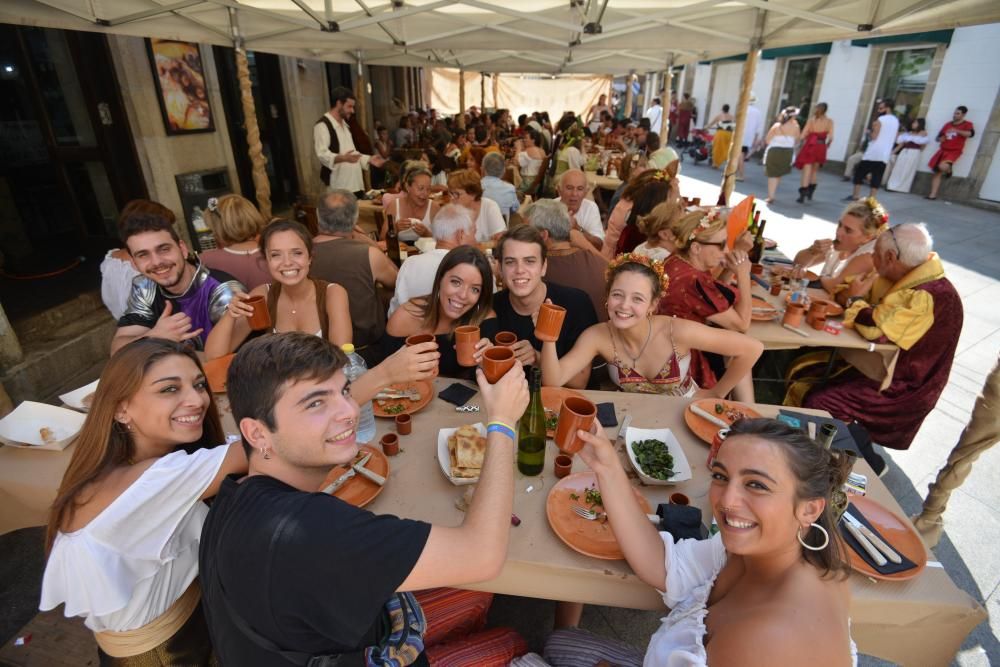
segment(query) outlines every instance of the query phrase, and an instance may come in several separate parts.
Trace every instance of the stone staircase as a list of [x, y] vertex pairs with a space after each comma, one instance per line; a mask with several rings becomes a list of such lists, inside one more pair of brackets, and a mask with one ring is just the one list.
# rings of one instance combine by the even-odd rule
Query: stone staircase
[[102, 303], [99, 291], [93, 290], [82, 294], [60, 305], [37, 314], [23, 318], [12, 323], [24, 353], [24, 358], [18, 363], [3, 370], [0, 381], [15, 406], [26, 399], [60, 405], [59, 395], [88, 383], [97, 378], [108, 358], [110, 342], [116, 328], [116, 323]]

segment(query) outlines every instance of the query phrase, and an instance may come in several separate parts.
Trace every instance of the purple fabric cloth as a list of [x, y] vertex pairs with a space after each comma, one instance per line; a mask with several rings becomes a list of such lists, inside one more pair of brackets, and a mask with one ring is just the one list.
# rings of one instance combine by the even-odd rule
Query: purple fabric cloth
[[900, 352], [891, 384], [884, 392], [879, 392], [879, 384], [853, 369], [809, 393], [804, 402], [804, 407], [825, 410], [845, 422], [856, 420], [863, 425], [877, 444], [894, 449], [908, 449], [925, 417], [933, 408], [947, 383], [963, 321], [963, 308], [959, 294], [945, 277], [919, 285], [915, 288], [930, 293], [934, 303], [934, 324], [912, 348]]

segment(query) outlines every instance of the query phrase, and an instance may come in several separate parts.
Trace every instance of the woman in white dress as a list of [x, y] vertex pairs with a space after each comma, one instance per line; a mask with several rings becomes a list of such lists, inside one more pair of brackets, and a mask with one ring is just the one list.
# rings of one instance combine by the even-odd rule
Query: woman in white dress
[[[803, 432], [771, 419], [736, 421], [710, 467], [709, 508], [721, 531], [707, 540], [685, 539], [679, 541], [652, 526], [638, 503], [617, 451], [599, 428], [596, 434], [577, 431], [586, 444], [579, 455], [596, 475], [605, 510], [628, 563], [640, 579], [661, 592], [669, 613], [651, 638], [644, 656], [621, 650], [609, 660], [616, 665], [661, 665], [768, 667], [776, 665], [809, 665], [820, 667], [856, 665], [856, 648], [850, 636], [848, 568], [841, 543], [837, 538], [830, 496], [843, 485], [852, 463], [849, 457], [820, 447]], [[546, 645], [546, 661], [556, 666], [590, 664], [604, 656], [601, 639], [575, 629], [556, 632]]]
[[841, 295], [840, 300], [846, 299], [846, 286], [855, 279], [868, 273], [874, 269], [873, 256], [876, 238], [888, 225], [889, 215], [885, 208], [874, 198], [870, 197], [848, 205], [841, 214], [834, 240], [818, 239], [795, 256], [792, 277], [801, 278], [809, 267], [821, 267], [819, 273], [821, 286], [833, 297]]
[[926, 123], [924, 118], [917, 118], [912, 121], [908, 130], [897, 135], [892, 171], [886, 186], [886, 190], [901, 192], [909, 192], [920, 162], [920, 155], [930, 139], [926, 131]]
[[520, 172], [521, 183], [519, 187], [521, 194], [528, 191], [536, 178], [545, 156], [545, 152], [541, 147], [542, 139], [541, 134], [529, 125], [524, 132], [523, 138], [515, 142], [515, 153], [514, 160]]
[[212, 653], [197, 581], [200, 532], [209, 508], [201, 501], [215, 495], [225, 475], [247, 471], [247, 462], [241, 443], [226, 445], [217, 410], [197, 356], [188, 346], [171, 341], [144, 337], [120, 349], [104, 368], [91, 408], [52, 507], [46, 538], [48, 557], [42, 585], [40, 608], [47, 611], [65, 602], [65, 616], [81, 616], [96, 636], [101, 666], [210, 665]]
[[635, 248], [632, 253], [648, 257], [656, 261], [664, 261], [676, 248], [673, 234], [670, 228], [672, 223], [684, 213], [684, 207], [677, 200], [671, 200], [657, 205], [650, 213], [638, 219], [638, 225], [641, 232], [647, 236], [647, 240]]

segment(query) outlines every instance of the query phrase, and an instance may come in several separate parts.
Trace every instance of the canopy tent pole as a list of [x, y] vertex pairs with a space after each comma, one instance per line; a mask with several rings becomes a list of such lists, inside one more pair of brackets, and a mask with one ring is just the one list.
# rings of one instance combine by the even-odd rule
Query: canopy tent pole
[[270, 185], [265, 169], [267, 161], [263, 153], [252, 90], [249, 67], [242, 39], [239, 32], [237, 10], [231, 7], [229, 12], [243, 113], [248, 146], [248, 153], [252, 163], [252, 175], [258, 208], [265, 220], [271, 219], [271, 196]]
[[728, 205], [729, 199], [734, 189], [737, 164], [742, 148], [747, 111], [762, 43], [763, 28], [767, 12], [757, 9], [757, 23], [754, 36], [743, 68], [741, 86], [738, 101], [733, 139], [728, 157], [721, 187], [719, 201], [720, 205]]
[[360, 51], [356, 53], [357, 65], [357, 75], [355, 85], [356, 108], [355, 112], [359, 125], [365, 132], [369, 132], [368, 126], [368, 102], [367, 85], [364, 73], [364, 67]]
[[633, 70], [626, 76], [626, 94], [624, 111], [625, 113], [625, 118], [630, 121], [633, 115], [633, 101], [634, 97], [633, 88], [633, 82], [635, 75]]
[[485, 78], [486, 74], [482, 71], [480, 74], [480, 114], [485, 113]]
[[494, 109], [499, 109], [500, 107], [498, 99], [499, 77], [499, 73], [493, 73], [492, 78], [492, 93], [493, 97]]
[[464, 69], [459, 69], [459, 107], [460, 107], [457, 119], [458, 127], [463, 130], [465, 129], [465, 118], [464, 114], [466, 106], [465, 93], [465, 73]]
[[664, 92], [661, 98], [662, 113], [661, 114], [661, 126], [659, 130], [661, 141], [661, 146], [667, 146], [669, 143], [669, 133], [670, 129], [669, 122], [669, 117], [670, 103], [669, 101], [673, 75], [673, 64], [674, 60], [672, 57], [665, 70], [663, 77], [663, 86]]

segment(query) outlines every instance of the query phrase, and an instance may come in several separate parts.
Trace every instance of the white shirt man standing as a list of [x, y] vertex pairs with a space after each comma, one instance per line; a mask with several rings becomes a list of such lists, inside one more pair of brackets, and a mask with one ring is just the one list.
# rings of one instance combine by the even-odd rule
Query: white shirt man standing
[[434, 220], [432, 233], [436, 241], [436, 247], [428, 252], [407, 258], [400, 268], [396, 281], [395, 290], [388, 309], [389, 318], [403, 304], [416, 297], [428, 295], [432, 292], [435, 277], [438, 267], [446, 254], [452, 249], [464, 245], [476, 245], [476, 223], [471, 219], [468, 209], [456, 204], [450, 204], [441, 208]]
[[380, 167], [386, 162], [380, 155], [369, 156], [359, 153], [356, 149], [348, 122], [354, 112], [356, 99], [352, 91], [345, 87], [336, 87], [331, 94], [333, 105], [314, 126], [314, 142], [315, 152], [321, 164], [320, 176], [329, 191], [340, 189], [347, 190], [360, 197], [364, 192], [365, 188], [362, 170], [368, 168], [369, 164]]
[[751, 93], [746, 113], [741, 152], [738, 163], [737, 172], [737, 180], [743, 181], [745, 176], [744, 169], [744, 164], [746, 159], [752, 152], [763, 136], [763, 120], [761, 112], [755, 105], [757, 100], [755, 94]]
[[599, 250], [602, 246], [605, 233], [601, 220], [599, 208], [594, 201], [586, 198], [589, 188], [586, 177], [583, 171], [578, 169], [570, 169], [561, 175], [557, 192], [559, 201], [566, 205], [570, 215], [572, 229], [581, 232], [588, 242]]
[[873, 122], [870, 138], [861, 160], [854, 171], [854, 185], [852, 195], [845, 197], [845, 201], [858, 199], [861, 188], [865, 177], [870, 175], [870, 196], [874, 197], [881, 185], [884, 172], [892, 154], [899, 128], [899, 121], [892, 111], [894, 104], [892, 99], [879, 100], [877, 110], [880, 116]]
[[649, 119], [650, 123], [650, 131], [660, 133], [662, 125], [663, 109], [660, 98], [653, 98], [653, 105], [648, 109], [644, 115], [644, 117]]

